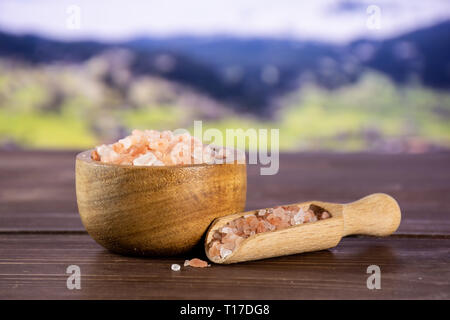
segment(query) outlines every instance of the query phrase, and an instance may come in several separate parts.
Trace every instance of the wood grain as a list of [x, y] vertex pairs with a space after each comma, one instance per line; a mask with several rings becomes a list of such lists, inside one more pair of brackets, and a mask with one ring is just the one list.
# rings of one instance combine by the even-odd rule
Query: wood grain
[[245, 207], [246, 191], [246, 165], [237, 163], [216, 165], [200, 164], [195, 165], [150, 167], [105, 164], [90, 159], [90, 151], [78, 154], [76, 162], [76, 191], [78, 206], [82, 222], [89, 234], [102, 246], [114, 252], [130, 255], [170, 255], [189, 252], [200, 242], [212, 220], [219, 217], [242, 211]]
[[[450, 152], [436, 154], [408, 155], [356, 154], [349, 155], [337, 154], [280, 154], [280, 170], [276, 176], [261, 176], [257, 165], [247, 165], [247, 203], [246, 210], [275, 206], [281, 203], [291, 203], [315, 199], [341, 203], [350, 202], [371, 193], [385, 192], [397, 199], [402, 209], [402, 223], [396, 234], [413, 234], [441, 235], [450, 234], [450, 203], [447, 198], [450, 191]], [[75, 157], [77, 152], [11, 151], [0, 153], [0, 232], [40, 231], [51, 232], [66, 230], [75, 231], [85, 231], [78, 214], [75, 192]]]
[[308, 207], [312, 205], [316, 205], [324, 209], [331, 214], [331, 218], [289, 227], [285, 229], [256, 234], [247, 238], [225, 258], [209, 256], [208, 245], [212, 240], [214, 233], [229, 222], [236, 219], [255, 212], [251, 211], [218, 218], [213, 222], [208, 230], [205, 241], [205, 251], [208, 258], [213, 262], [227, 264], [268, 258], [327, 249], [334, 247], [341, 241], [342, 237], [349, 235], [361, 235], [388, 236], [395, 232], [400, 224], [401, 214], [397, 201], [388, 195], [379, 193], [367, 196], [357, 201], [347, 204], [338, 204], [319, 201], [312, 201], [283, 205], [292, 205], [302, 207]]
[[[358, 237], [344, 238], [337, 247], [328, 250], [231, 265], [215, 265], [206, 269], [184, 269], [178, 274], [169, 270], [172, 263], [182, 264], [185, 258], [202, 257], [202, 247], [191, 254], [178, 257], [153, 259], [121, 256], [107, 252], [86, 234], [78, 214], [75, 196], [75, 151], [13, 151], [0, 153], [0, 299], [168, 299], [172, 298], [185, 299], [378, 299], [450, 299], [449, 273], [450, 221], [450, 184], [450, 153], [414, 155], [353, 154], [280, 154], [280, 172], [274, 176], [260, 176], [258, 166], [251, 165], [247, 167], [248, 181], [247, 210], [316, 199], [340, 203], [350, 202], [371, 193], [385, 192], [397, 199], [402, 209], [402, 222], [398, 231], [390, 238]], [[82, 290], [68, 290], [66, 286], [66, 267], [71, 264], [80, 265], [82, 273]], [[381, 266], [381, 290], [367, 290], [367, 266], [373, 264]]]
[[[0, 235], [0, 299], [218, 299], [415, 299], [450, 299], [450, 251], [450, 239], [351, 238], [345, 238], [335, 249], [230, 265], [213, 265], [206, 269], [184, 268], [179, 272], [169, 270], [172, 263], [182, 264], [187, 256], [167, 258], [142, 258], [121, 256], [110, 253], [98, 245], [87, 235]], [[68, 290], [66, 286], [66, 267], [75, 264], [81, 268], [81, 290]], [[374, 264], [381, 267], [381, 290], [367, 290], [367, 267]]]

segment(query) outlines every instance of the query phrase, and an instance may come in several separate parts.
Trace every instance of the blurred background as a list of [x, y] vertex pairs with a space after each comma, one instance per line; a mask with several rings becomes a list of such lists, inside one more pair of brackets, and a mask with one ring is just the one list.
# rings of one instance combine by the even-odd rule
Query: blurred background
[[194, 120], [203, 120], [203, 127], [228, 128], [279, 128], [281, 151], [312, 151], [418, 153], [448, 150], [450, 146], [450, 3], [446, 0], [380, 1], [319, 0], [313, 1], [275, 0], [106, 1], [0, 0], [0, 149], [80, 149], [114, 141], [129, 133], [132, 128], [161, 129], [192, 128]]

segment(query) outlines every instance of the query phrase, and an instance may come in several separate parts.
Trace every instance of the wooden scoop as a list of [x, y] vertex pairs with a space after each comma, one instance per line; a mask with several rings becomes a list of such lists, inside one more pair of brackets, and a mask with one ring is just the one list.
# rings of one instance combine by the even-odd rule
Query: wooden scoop
[[214, 263], [227, 264], [293, 254], [322, 250], [334, 247], [339, 243], [342, 237], [355, 234], [377, 236], [388, 236], [397, 230], [401, 220], [401, 212], [397, 201], [387, 194], [377, 193], [365, 197], [355, 202], [347, 204], [339, 204], [316, 201], [312, 201], [295, 204], [303, 207], [313, 204], [323, 208], [331, 214], [331, 218], [292, 226], [285, 229], [256, 234], [247, 238], [224, 259], [210, 256], [207, 245], [212, 239], [214, 232], [231, 221], [245, 215], [254, 213], [256, 211], [235, 214], [215, 219], [208, 230], [205, 241], [205, 249], [207, 257]]

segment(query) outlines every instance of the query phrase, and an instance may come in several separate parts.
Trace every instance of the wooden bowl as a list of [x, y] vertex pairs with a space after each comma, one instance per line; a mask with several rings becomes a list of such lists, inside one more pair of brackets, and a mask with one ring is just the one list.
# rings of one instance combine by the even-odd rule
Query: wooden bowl
[[243, 211], [246, 197], [246, 165], [238, 163], [210, 165], [205, 164], [153, 167], [144, 167], [108, 164], [91, 160], [89, 150], [76, 155], [76, 190], [78, 207], [81, 219], [87, 231], [100, 245], [115, 253], [138, 255], [173, 255], [187, 252], [200, 242], [208, 227], [215, 218]]

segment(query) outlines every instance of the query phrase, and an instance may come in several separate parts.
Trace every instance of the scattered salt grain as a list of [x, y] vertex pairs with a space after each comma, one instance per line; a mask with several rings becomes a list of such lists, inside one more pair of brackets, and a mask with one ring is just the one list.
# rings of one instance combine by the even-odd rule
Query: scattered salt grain
[[171, 266], [171, 270], [174, 271], [180, 271], [181, 267], [179, 264], [172, 264]]
[[229, 227], [223, 227], [222, 229], [222, 233], [232, 233], [233, 231], [233, 229]]
[[194, 258], [190, 260], [185, 260], [184, 264], [185, 268], [187, 266], [201, 268], [210, 267], [210, 266], [207, 262], [197, 258]]

